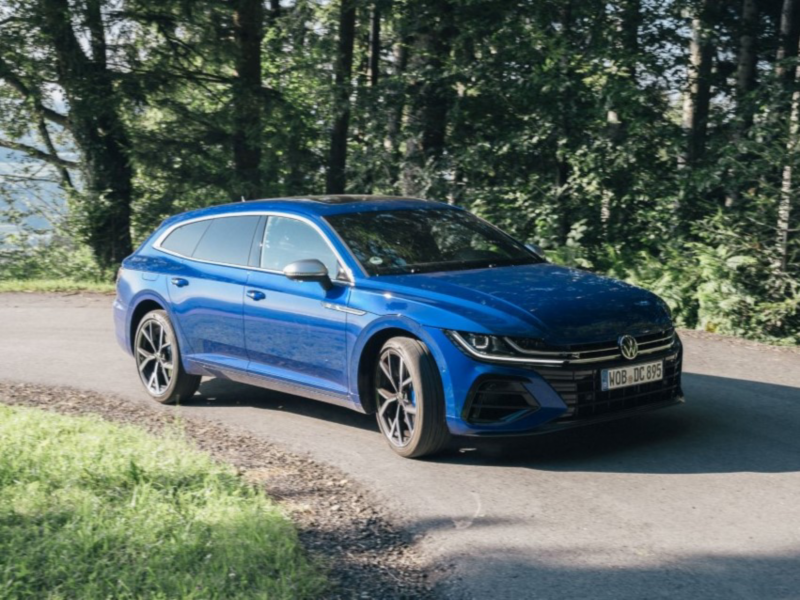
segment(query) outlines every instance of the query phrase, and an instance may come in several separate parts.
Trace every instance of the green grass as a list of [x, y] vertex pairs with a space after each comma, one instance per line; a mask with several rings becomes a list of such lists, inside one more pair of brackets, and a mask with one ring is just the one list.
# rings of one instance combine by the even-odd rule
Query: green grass
[[103, 282], [83, 281], [67, 279], [35, 279], [29, 280], [19, 279], [13, 280], [0, 280], [0, 293], [7, 292], [70, 292], [83, 291], [105, 293], [113, 293], [115, 289], [114, 283]]
[[164, 598], [314, 598], [324, 589], [324, 579], [302, 553], [292, 524], [272, 501], [239, 479], [230, 468], [189, 447], [177, 434], [158, 439], [136, 428], [111, 424], [94, 417], [69, 417], [38, 410], [0, 405], [0, 598]]
[[114, 283], [78, 280], [66, 279], [34, 279], [28, 280], [22, 279], [0, 280], [0, 293], [7, 292], [73, 292], [82, 291], [104, 293], [113, 293], [115, 289]]

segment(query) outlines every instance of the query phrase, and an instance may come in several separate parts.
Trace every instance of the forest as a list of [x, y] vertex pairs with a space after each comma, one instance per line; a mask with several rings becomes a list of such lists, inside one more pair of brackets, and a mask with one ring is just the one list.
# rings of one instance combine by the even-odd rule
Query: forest
[[0, 236], [0, 279], [54, 277], [110, 281], [119, 263], [165, 217], [191, 208], [266, 197], [332, 193], [412, 195], [464, 206], [523, 240], [541, 245], [553, 261], [618, 277], [661, 294], [680, 325], [785, 344], [800, 344], [800, 64], [800, 0], [0, 0], [0, 220], [8, 226]]

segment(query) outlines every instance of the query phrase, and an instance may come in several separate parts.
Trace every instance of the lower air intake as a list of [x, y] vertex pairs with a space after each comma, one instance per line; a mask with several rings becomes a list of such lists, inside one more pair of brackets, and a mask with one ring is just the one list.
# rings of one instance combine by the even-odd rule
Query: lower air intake
[[537, 402], [520, 381], [504, 379], [485, 379], [475, 384], [464, 409], [464, 418], [467, 422], [475, 424], [486, 424], [513, 421], [528, 415], [538, 410], [539, 406]]

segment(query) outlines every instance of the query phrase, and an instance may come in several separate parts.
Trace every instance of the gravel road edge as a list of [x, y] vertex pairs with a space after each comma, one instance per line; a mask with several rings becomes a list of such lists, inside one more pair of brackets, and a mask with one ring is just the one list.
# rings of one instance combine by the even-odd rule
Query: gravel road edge
[[0, 382], [0, 404], [32, 407], [75, 416], [94, 415], [109, 421], [138, 426], [156, 435], [177, 427], [189, 441], [218, 460], [234, 466], [243, 478], [260, 487], [271, 497], [282, 504], [296, 525], [302, 543], [312, 557], [325, 567], [332, 586], [325, 598], [333, 599], [434, 599], [440, 597], [437, 584], [445, 575], [444, 570], [426, 570], [415, 549], [413, 537], [381, 505], [380, 501], [337, 469], [284, 450], [274, 444], [237, 428], [183, 415], [173, 408], [143, 406], [117, 397], [60, 386], [56, 387], [24, 383]]

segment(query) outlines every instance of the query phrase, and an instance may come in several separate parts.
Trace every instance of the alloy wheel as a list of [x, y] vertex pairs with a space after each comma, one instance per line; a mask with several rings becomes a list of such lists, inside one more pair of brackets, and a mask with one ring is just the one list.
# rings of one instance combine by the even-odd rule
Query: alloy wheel
[[148, 319], [140, 328], [137, 340], [136, 357], [140, 377], [148, 391], [155, 396], [159, 396], [165, 393], [169, 387], [173, 377], [174, 367], [173, 360], [172, 341], [170, 333], [158, 319]]
[[377, 374], [378, 414], [384, 434], [394, 446], [401, 447], [408, 445], [414, 433], [417, 420], [417, 413], [416, 396], [411, 375], [401, 355], [393, 349], [386, 349], [381, 355]]

